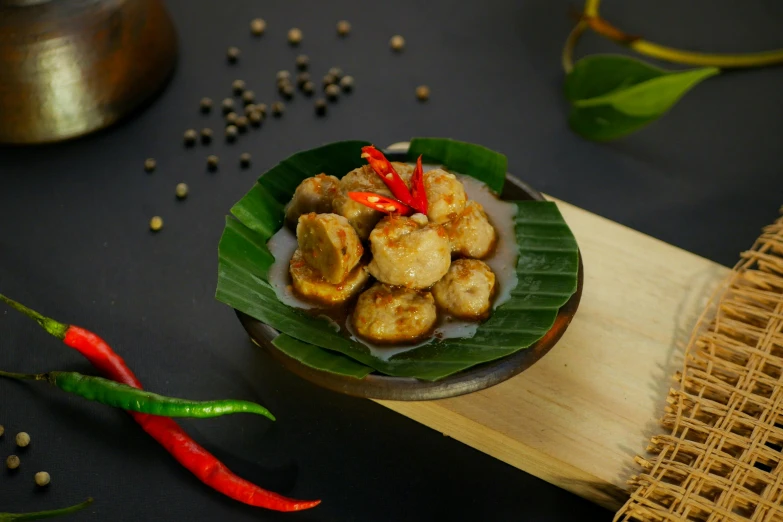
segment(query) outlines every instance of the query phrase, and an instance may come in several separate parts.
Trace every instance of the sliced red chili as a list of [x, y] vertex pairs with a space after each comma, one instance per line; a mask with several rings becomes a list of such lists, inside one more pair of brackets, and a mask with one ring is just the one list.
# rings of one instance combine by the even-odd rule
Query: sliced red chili
[[411, 180], [411, 186], [412, 206], [421, 213], [426, 215], [428, 210], [428, 204], [423, 176], [422, 157], [421, 154], [417, 160], [416, 166], [413, 172]]
[[396, 200], [371, 192], [348, 192], [349, 198], [374, 210], [388, 214], [396, 214], [404, 216], [410, 215], [414, 211], [410, 207]]
[[362, 148], [362, 158], [365, 158], [376, 173], [382, 180], [397, 199], [406, 205], [413, 206], [411, 193], [405, 183], [382, 152], [377, 149], [373, 146], [366, 146]]

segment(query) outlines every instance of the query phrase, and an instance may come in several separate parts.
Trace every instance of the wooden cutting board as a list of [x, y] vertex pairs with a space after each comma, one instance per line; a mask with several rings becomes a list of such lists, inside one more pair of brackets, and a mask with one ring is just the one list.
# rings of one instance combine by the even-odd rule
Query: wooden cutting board
[[625, 501], [625, 481], [638, 471], [633, 461], [635, 455], [644, 454], [651, 435], [661, 432], [658, 427], [673, 373], [681, 366], [683, 349], [692, 327], [713, 290], [729, 272], [727, 268], [551, 197], [557, 204], [576, 236], [584, 260], [585, 282], [580, 307], [566, 334], [550, 353], [525, 372], [497, 386], [462, 397], [428, 402], [377, 401], [389, 408], [549, 482], [614, 510]]

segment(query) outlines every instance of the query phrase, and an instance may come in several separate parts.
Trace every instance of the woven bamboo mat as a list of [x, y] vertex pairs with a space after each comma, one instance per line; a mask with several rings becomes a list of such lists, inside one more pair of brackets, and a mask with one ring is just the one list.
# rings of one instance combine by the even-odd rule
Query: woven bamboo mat
[[663, 424], [670, 434], [652, 437], [648, 451], [655, 456], [635, 458], [643, 471], [630, 479], [631, 497], [615, 516], [615, 521], [783, 521], [783, 385], [783, 221], [783, 216], [766, 228], [750, 250], [741, 254], [741, 259], [699, 319], [686, 350], [683, 371], [675, 374], [676, 386], [669, 392]]

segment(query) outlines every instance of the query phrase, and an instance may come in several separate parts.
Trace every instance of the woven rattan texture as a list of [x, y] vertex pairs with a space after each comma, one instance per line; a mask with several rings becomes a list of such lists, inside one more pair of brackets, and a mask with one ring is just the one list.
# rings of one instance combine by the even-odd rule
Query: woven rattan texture
[[783, 221], [782, 217], [766, 228], [750, 250], [742, 254], [741, 259], [699, 320], [686, 349], [684, 367], [675, 377], [677, 383], [668, 395], [666, 412], [662, 422], [670, 434], [652, 437], [648, 450], [654, 457], [635, 459], [644, 471], [630, 479], [631, 497], [615, 517], [614, 521], [783, 521], [783, 333]]

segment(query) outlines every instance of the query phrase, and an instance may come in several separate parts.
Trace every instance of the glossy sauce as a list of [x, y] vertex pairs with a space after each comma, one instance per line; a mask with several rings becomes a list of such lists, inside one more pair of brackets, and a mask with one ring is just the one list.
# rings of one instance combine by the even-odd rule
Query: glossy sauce
[[[337, 331], [342, 331], [350, 338], [367, 346], [371, 354], [383, 360], [388, 360], [395, 355], [430, 343], [434, 339], [469, 338], [474, 336], [480, 323], [457, 319], [439, 311], [438, 322], [431, 336], [415, 344], [382, 345], [373, 343], [356, 335], [348, 318], [349, 312], [353, 308], [355, 298], [342, 306], [326, 309], [299, 297], [293, 290], [289, 273], [289, 261], [297, 247], [296, 235], [284, 225], [268, 242], [268, 246], [275, 260], [268, 272], [269, 282], [280, 301], [289, 306], [306, 310], [316, 316], [327, 318]], [[515, 269], [518, 256], [518, 250], [515, 239], [514, 221], [517, 211], [516, 204], [500, 201], [483, 183], [469, 176], [456, 175], [463, 184], [468, 198], [481, 204], [497, 233], [497, 243], [492, 254], [483, 260], [492, 270], [496, 277], [495, 295], [492, 305], [493, 310], [509, 300], [518, 281]], [[439, 167], [426, 165], [424, 171]]]

